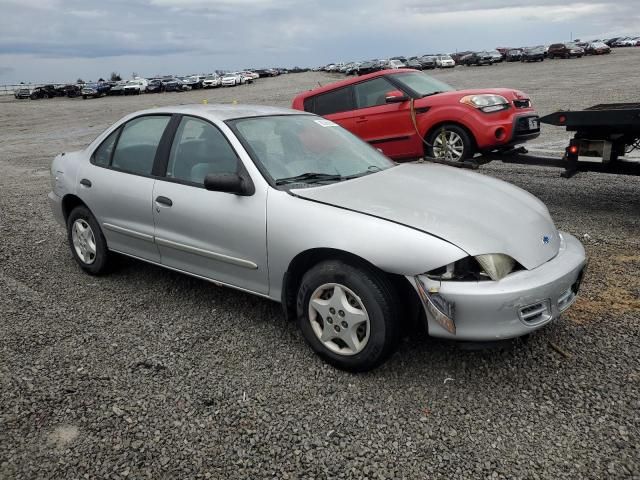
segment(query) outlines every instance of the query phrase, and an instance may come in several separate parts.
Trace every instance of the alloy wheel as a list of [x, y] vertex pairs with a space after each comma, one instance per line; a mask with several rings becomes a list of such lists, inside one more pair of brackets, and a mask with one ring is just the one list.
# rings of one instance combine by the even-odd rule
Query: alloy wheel
[[463, 140], [459, 134], [453, 131], [443, 129], [435, 138], [433, 144], [433, 149], [434, 157], [436, 158], [454, 161], [460, 160], [463, 156], [464, 152], [464, 144]]

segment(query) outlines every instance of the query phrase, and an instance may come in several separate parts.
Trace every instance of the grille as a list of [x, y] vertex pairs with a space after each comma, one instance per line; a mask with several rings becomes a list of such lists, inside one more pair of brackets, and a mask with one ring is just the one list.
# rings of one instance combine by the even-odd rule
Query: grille
[[517, 99], [513, 101], [515, 107], [518, 108], [529, 108], [531, 107], [531, 103], [529, 99]]
[[530, 116], [526, 117], [521, 117], [517, 119], [515, 127], [515, 131], [519, 133], [538, 132], [539, 130], [539, 126], [537, 129], [533, 129], [533, 130], [529, 128], [529, 119], [532, 118], [538, 118], [534, 116], [528, 117]]
[[576, 298], [576, 295], [572, 287], [561, 294], [559, 298], [557, 303], [559, 312], [562, 312], [568, 308], [573, 303]]
[[546, 322], [552, 319], [549, 302], [550, 301], [546, 300], [521, 308], [518, 315], [525, 324], [535, 326]]

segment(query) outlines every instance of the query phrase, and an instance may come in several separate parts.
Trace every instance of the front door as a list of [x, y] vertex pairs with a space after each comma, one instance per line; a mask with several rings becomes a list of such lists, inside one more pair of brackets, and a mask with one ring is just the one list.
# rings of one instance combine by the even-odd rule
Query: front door
[[165, 177], [157, 180], [153, 191], [156, 244], [159, 248], [163, 265], [233, 286], [263, 294], [268, 294], [267, 252], [266, 247], [266, 190], [257, 189], [253, 196], [240, 196], [228, 193], [208, 191], [204, 187], [204, 177], [210, 173], [235, 173], [239, 171], [240, 161], [233, 148], [219, 129], [207, 121], [196, 117], [183, 116], [176, 131], [169, 155]]
[[380, 150], [386, 155], [392, 158], [401, 158], [421, 156], [421, 152], [416, 151], [416, 131], [410, 116], [409, 101], [398, 103], [386, 103], [386, 93], [399, 89], [382, 76], [353, 85], [357, 115], [355, 119], [357, 126], [356, 134], [361, 138]]

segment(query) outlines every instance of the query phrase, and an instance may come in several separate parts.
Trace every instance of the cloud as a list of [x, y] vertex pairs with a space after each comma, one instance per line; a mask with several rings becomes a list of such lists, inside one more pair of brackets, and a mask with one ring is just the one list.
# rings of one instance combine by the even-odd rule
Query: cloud
[[250, 66], [297, 65], [312, 66], [335, 61], [443, 51], [492, 48], [498, 45], [538, 44], [567, 39], [570, 31], [583, 38], [636, 32], [640, 23], [640, 11], [635, 0], [618, 0], [614, 8], [605, 0], [499, 0], [395, 0], [392, 4], [383, 0], [171, 0], [0, 0], [0, 63], [14, 65], [14, 72], [3, 75], [21, 77], [38, 70], [41, 59], [58, 59], [46, 65], [54, 75], [66, 75], [70, 64], [88, 70], [71, 75], [94, 76], [106, 70], [142, 69], [134, 65], [144, 65], [153, 72], [177, 69], [192, 71], [231, 69]]

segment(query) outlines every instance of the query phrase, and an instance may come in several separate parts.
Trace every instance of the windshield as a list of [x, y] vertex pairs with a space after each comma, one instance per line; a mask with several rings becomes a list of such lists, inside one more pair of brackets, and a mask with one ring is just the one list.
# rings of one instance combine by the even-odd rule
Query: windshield
[[445, 83], [435, 79], [421, 72], [409, 72], [405, 73], [395, 74], [390, 77], [422, 97], [442, 92], [455, 90], [454, 88]]
[[255, 161], [260, 164], [274, 183], [285, 187], [295, 183], [297, 188], [302, 183], [307, 185], [340, 181], [372, 173], [392, 167], [394, 163], [375, 149], [331, 121], [313, 115], [284, 115], [276, 116], [255, 117], [233, 120], [227, 122], [250, 152]]

